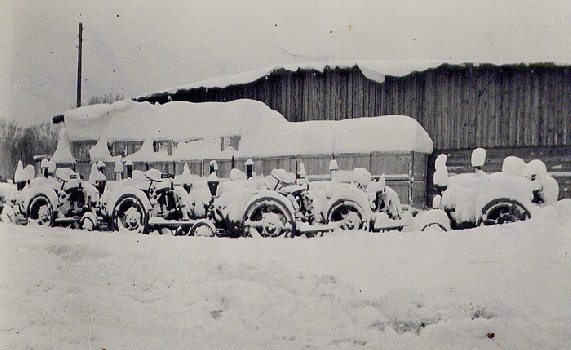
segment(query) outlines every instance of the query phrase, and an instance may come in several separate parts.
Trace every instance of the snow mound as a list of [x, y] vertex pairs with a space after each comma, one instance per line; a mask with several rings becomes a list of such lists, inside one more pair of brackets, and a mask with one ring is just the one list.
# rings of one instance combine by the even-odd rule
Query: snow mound
[[70, 144], [70, 139], [68, 134], [66, 128], [61, 128], [58, 139], [58, 144], [56, 150], [49, 161], [56, 163], [74, 163], [75, 159], [72, 154]]
[[571, 319], [569, 260], [571, 237], [549, 206], [541, 209], [547, 214], [516, 224], [482, 227], [465, 231], [431, 233], [399, 232], [380, 234], [338, 231], [319, 239], [215, 239], [80, 231], [61, 228], [10, 226], [0, 223], [0, 254], [3, 258], [0, 300], [2, 311], [0, 341], [7, 348], [44, 348], [46, 343], [55, 348], [159, 349], [165, 348], [217, 349], [228, 348], [251, 349], [497, 349], [570, 348], [571, 338], [568, 330]]
[[14, 176], [14, 182], [23, 182], [27, 180], [23, 165], [23, 163], [20, 159], [17, 164], [17, 167]]
[[114, 162], [118, 161], [122, 158], [119, 156], [112, 157], [108, 147], [108, 143], [106, 138], [102, 137], [98, 141], [89, 151], [90, 157], [91, 162], [100, 162], [98, 161], [107, 162]]
[[559, 186], [556, 180], [552, 176], [548, 174], [546, 166], [541, 160], [535, 159], [526, 164], [523, 174], [525, 178], [529, 181], [533, 190], [539, 193], [539, 195], [544, 203], [549, 204], [553, 204], [557, 202], [559, 191]]
[[502, 173], [509, 175], [518, 176], [522, 176], [524, 172], [526, 167], [526, 163], [521, 158], [513, 156], [509, 156], [504, 159], [504, 160], [502, 164]]
[[482, 148], [477, 148], [472, 151], [471, 158], [471, 163], [472, 167], [481, 167], [484, 165], [486, 158], [486, 150]]
[[154, 145], [153, 140], [147, 139], [138, 151], [124, 158], [126, 161], [139, 162], [154, 162], [167, 161], [171, 159], [166, 150], [162, 150], [158, 152], [154, 152]]

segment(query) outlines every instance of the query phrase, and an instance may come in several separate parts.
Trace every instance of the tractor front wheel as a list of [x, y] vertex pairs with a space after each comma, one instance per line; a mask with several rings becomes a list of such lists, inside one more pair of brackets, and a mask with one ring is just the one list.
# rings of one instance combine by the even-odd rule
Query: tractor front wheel
[[327, 218], [329, 223], [334, 223], [340, 228], [346, 230], [356, 230], [364, 228], [363, 210], [359, 204], [352, 200], [348, 199], [340, 199], [333, 203], [327, 212]]

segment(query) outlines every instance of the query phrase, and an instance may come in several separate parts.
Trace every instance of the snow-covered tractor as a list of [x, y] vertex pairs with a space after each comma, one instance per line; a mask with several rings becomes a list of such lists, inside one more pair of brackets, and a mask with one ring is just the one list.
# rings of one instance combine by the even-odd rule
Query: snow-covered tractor
[[[378, 230], [401, 227], [403, 222], [394, 223], [402, 218], [402, 210], [397, 194], [384, 184], [384, 178], [380, 181], [372, 181], [370, 173], [364, 169], [355, 169], [354, 181], [346, 183], [335, 180], [311, 182], [307, 180], [303, 165], [300, 163], [300, 170], [297, 176], [282, 169], [274, 169], [270, 175], [260, 180], [248, 179], [221, 183], [217, 197], [214, 201], [215, 224], [234, 235], [270, 237], [304, 235], [309, 236], [318, 235], [338, 228], [350, 230], [369, 230], [376, 226]], [[381, 224], [382, 218], [386, 218], [385, 222]], [[387, 225], [388, 220], [393, 223]]]
[[248, 178], [243, 172], [233, 168], [229, 180], [219, 180], [214, 173], [207, 178], [194, 178], [181, 181], [155, 170], [134, 173], [133, 178], [109, 183], [101, 199], [102, 205], [101, 216], [116, 230], [124, 230], [145, 233], [153, 229], [171, 229], [173, 234], [239, 237], [292, 237], [298, 235], [314, 236], [337, 228], [348, 229], [369, 229], [375, 206], [376, 192], [373, 196], [354, 184], [327, 181], [310, 183], [302, 171], [297, 176], [282, 169], [274, 169], [269, 176]]
[[173, 176], [154, 169], [144, 172], [134, 170], [132, 177], [118, 181], [109, 181], [101, 198], [99, 215], [101, 223], [116, 231], [128, 231], [140, 233], [147, 233], [155, 229], [162, 231], [172, 229], [174, 234], [179, 234], [194, 223], [189, 220], [193, 215], [189, 202], [189, 195], [183, 186], [174, 184]]
[[432, 209], [421, 216], [420, 226], [422, 230], [433, 229], [445, 230], [469, 228], [481, 225], [495, 225], [526, 220], [533, 216], [539, 204], [557, 201], [558, 189], [556, 182], [548, 175], [544, 165], [538, 169], [539, 160], [535, 160], [527, 164], [519, 158], [511, 156], [504, 159], [501, 172], [488, 174], [481, 170], [485, 161], [486, 151], [480, 147], [473, 151], [471, 162], [475, 170], [473, 173], [466, 173], [448, 177], [446, 162], [446, 155], [439, 155], [436, 162], [436, 171], [434, 175], [434, 184], [439, 194], [435, 196]]
[[[309, 189], [308, 182], [304, 179], [296, 179], [295, 175], [288, 173], [282, 169], [274, 169], [269, 176], [263, 178], [255, 177], [248, 178], [246, 174], [236, 169], [232, 169], [229, 181], [218, 182], [214, 174], [207, 180], [210, 186], [215, 185], [214, 196], [207, 206], [206, 215], [216, 227], [218, 235], [234, 237], [244, 236], [249, 237], [291, 237], [297, 235], [303, 228], [307, 234], [330, 229], [323, 227], [317, 227], [316, 215]], [[197, 202], [191, 188], [192, 203]]]
[[94, 164], [88, 181], [80, 180], [77, 174], [69, 169], [56, 169], [51, 163], [45, 177], [36, 178], [18, 194], [18, 201], [13, 211], [18, 214], [26, 221], [33, 221], [41, 224], [72, 223], [77, 227], [88, 229], [107, 229], [140, 233], [148, 233], [153, 230], [166, 231], [177, 235], [289, 237], [299, 235], [313, 236], [336, 228], [368, 230], [374, 226], [376, 218], [382, 212], [394, 219], [401, 219], [402, 210], [396, 194], [391, 197], [391, 190], [379, 181], [372, 181], [369, 173], [363, 169], [355, 169], [355, 182], [345, 183], [334, 180], [309, 183], [302, 163], [298, 174], [287, 173], [284, 169], [274, 169], [269, 176], [248, 178], [246, 174], [233, 168], [229, 179], [219, 180], [214, 173], [208, 178], [192, 177], [186, 167], [182, 175], [174, 177], [154, 169], [145, 172], [133, 171], [130, 177], [122, 180], [108, 181], [103, 173], [103, 165]]
[[73, 170], [65, 168], [55, 169], [55, 164], [46, 160], [42, 165], [43, 176], [36, 177], [20, 191], [16, 195], [13, 204], [9, 208], [5, 208], [8, 212], [4, 214], [4, 219], [17, 223], [36, 223], [40, 225], [68, 225], [78, 228], [93, 229], [96, 221], [96, 208], [99, 198], [99, 194], [95, 187], [88, 182], [81, 180]]

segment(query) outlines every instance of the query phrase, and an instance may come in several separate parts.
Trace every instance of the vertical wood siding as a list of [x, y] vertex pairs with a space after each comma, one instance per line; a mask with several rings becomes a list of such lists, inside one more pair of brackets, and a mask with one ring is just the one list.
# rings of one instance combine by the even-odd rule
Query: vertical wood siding
[[[358, 67], [348, 68], [328, 67], [321, 71], [299, 69], [295, 71], [278, 70], [251, 83], [231, 86], [225, 88], [180, 90], [170, 96], [173, 100], [202, 101], [228, 101], [243, 98], [259, 100], [281, 113], [290, 121], [325, 120], [335, 120], [393, 114], [404, 114], [416, 119], [428, 132], [434, 141], [436, 149], [470, 149], [477, 146], [486, 147], [558, 146], [571, 145], [571, 67], [546, 64], [496, 66], [489, 64], [476, 66], [467, 64], [460, 66], [446, 65], [401, 77], [387, 76], [383, 84], [364, 77]], [[139, 99], [162, 103], [167, 102], [169, 95], [165, 93]]]

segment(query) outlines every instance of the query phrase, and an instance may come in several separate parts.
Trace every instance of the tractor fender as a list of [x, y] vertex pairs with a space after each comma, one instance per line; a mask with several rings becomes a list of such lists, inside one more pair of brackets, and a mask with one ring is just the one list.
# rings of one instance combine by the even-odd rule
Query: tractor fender
[[242, 216], [245, 214], [245, 209], [253, 202], [261, 198], [265, 197], [269, 197], [274, 198], [284, 203], [292, 215], [292, 217], [295, 217], [295, 209], [292, 202], [285, 196], [281, 194], [274, 191], [268, 190], [261, 190], [248, 200], [244, 209]]
[[531, 202], [533, 196], [530, 183], [523, 178], [502, 173], [494, 173], [487, 177], [478, 190], [475, 203], [475, 211], [478, 216], [477, 219], [480, 219], [483, 210], [488, 204], [497, 199], [504, 198], [517, 201], [528, 211], [533, 215], [535, 207]]
[[32, 199], [38, 196], [43, 196], [47, 198], [50, 204], [54, 210], [58, 207], [58, 194], [54, 188], [50, 186], [42, 185], [32, 186], [27, 188], [23, 190], [22, 194], [23, 204], [23, 209], [27, 211], [29, 206]]
[[372, 213], [368, 194], [352, 186], [343, 186], [333, 193], [327, 204], [326, 208], [326, 213], [328, 213], [334, 204], [341, 200], [346, 200], [353, 201], [361, 207], [362, 211], [362, 216], [363, 221], [367, 223], [371, 221]]
[[104, 201], [103, 206], [106, 211], [106, 216], [111, 216], [116, 205], [118, 200], [125, 195], [133, 195], [139, 199], [144, 208], [147, 213], [151, 211], [152, 207], [148, 198], [146, 194], [141, 190], [137, 188], [133, 187], [118, 187], [111, 193], [103, 198], [102, 197], [102, 201]]

